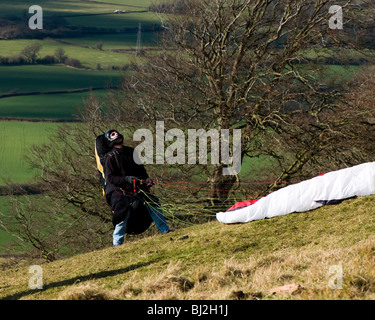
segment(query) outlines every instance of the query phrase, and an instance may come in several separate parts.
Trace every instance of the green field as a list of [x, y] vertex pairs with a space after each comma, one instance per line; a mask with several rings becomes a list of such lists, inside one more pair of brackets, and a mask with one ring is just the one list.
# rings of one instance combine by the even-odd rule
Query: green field
[[[83, 106], [83, 100], [89, 96], [91, 92], [86, 92], [82, 93], [58, 94], [49, 95], [29, 96], [24, 96], [0, 99], [0, 115], [2, 118], [21, 119], [36, 119], [59, 120], [74, 120], [77, 116], [77, 111]], [[107, 91], [101, 90], [93, 93], [96, 97], [101, 97], [105, 95]]]
[[[26, 0], [12, 0], [7, 3], [2, 5], [1, 15], [6, 16], [11, 15], [21, 17], [26, 13], [28, 14], [29, 7], [36, 4], [42, 7], [44, 16], [48, 17], [52, 15], [64, 16], [85, 15], [95, 14], [102, 13], [112, 13], [116, 10], [137, 11], [144, 10], [148, 10], [148, 7], [156, 1], [149, 0], [103, 0], [99, 1], [87, 0], [38, 0], [38, 2]], [[127, 16], [125, 14], [115, 16]]]
[[0, 93], [8, 93], [9, 91], [24, 92], [43, 91], [41, 92], [60, 90], [67, 90], [94, 87], [103, 87], [110, 83], [117, 84], [120, 76], [120, 72], [100, 71], [88, 71], [78, 70], [61, 66], [39, 66], [28, 65], [24, 66], [6, 66], [0, 67]]
[[[160, 25], [160, 19], [153, 13], [148, 11], [149, 6], [156, 2], [151, 0], [133, 1], [135, 0], [115, 1], [96, 1], [62, 0], [58, 1], [42, 0], [37, 1], [37, 3], [23, 0], [15, 0], [2, 6], [0, 16], [14, 16], [25, 19], [32, 16], [28, 12], [29, 7], [36, 4], [43, 8], [43, 17], [63, 17], [69, 26], [88, 27], [92, 27], [102, 29], [111, 29], [116, 31], [120, 31], [126, 28], [137, 28], [140, 21], [144, 26]], [[118, 14], [113, 13], [116, 10], [126, 11], [126, 13]]]
[[[35, 176], [39, 173], [36, 169], [31, 169], [25, 160], [25, 156], [28, 154], [30, 149], [33, 144], [39, 145], [44, 143], [48, 143], [50, 134], [57, 128], [58, 124], [46, 122], [7, 121], [0, 121], [0, 187], [7, 182], [18, 183], [23, 184], [35, 181]], [[0, 254], [4, 252], [4, 245], [19, 240], [10, 235], [0, 227]], [[9, 198], [5, 196], [0, 196], [0, 214], [12, 214], [10, 209]]]
[[[35, 43], [40, 43], [42, 46], [38, 57], [43, 57], [47, 55], [53, 56], [57, 48], [61, 48], [65, 51], [65, 55], [71, 58], [79, 60], [84, 68], [96, 69], [98, 64], [100, 64], [102, 69], [109, 69], [113, 66], [123, 66], [136, 61], [135, 55], [131, 53], [124, 53], [114, 52], [104, 49], [108, 48], [106, 39], [108, 36], [97, 36], [96, 41], [94, 36], [87, 37], [93, 47], [97, 44], [102, 43], [103, 45], [103, 50], [98, 50], [94, 48], [86, 48], [62, 43], [52, 40], [27, 40], [23, 39], [11, 40], [0, 40], [0, 56], [11, 56], [18, 55], [25, 47]], [[124, 39], [124, 45], [120, 46], [121, 39], [121, 35], [116, 35], [119, 49], [127, 48], [131, 48], [130, 38], [129, 35], [123, 35]], [[73, 41], [77, 44], [81, 45], [86, 45], [86, 38], [74, 38], [67, 41]], [[133, 41], [133, 50], [136, 46], [136, 40]], [[110, 43], [113, 44], [113, 38], [116, 36], [112, 36]], [[137, 35], [133, 34], [133, 38]]]
[[[12, 243], [20, 241], [15, 237], [11, 235], [4, 230], [0, 227], [0, 254], [5, 253], [4, 249], [6, 245]], [[0, 215], [3, 214], [11, 214], [10, 204], [9, 201], [8, 197], [0, 196]]]
[[[90, 35], [82, 37], [66, 38], [61, 39], [73, 44], [94, 47], [99, 43], [102, 44], [102, 50], [121, 49], [136, 49], [137, 39], [137, 33], [120, 33], [116, 34]], [[150, 32], [143, 32], [141, 38], [142, 44], [142, 48], [155, 48], [156, 42], [158, 41], [159, 35], [158, 33]]]
[[88, 71], [78, 70], [61, 66], [28, 66], [6, 66], [0, 67], [0, 95], [11, 92], [18, 93], [46, 92], [53, 91], [61, 91], [61, 93], [54, 94], [25, 95], [0, 98], [0, 118], [20, 118], [57, 119], [74, 119], [77, 109], [82, 106], [82, 99], [90, 95], [89, 91], [81, 93], [70, 93], [65, 91], [87, 88], [103, 88], [103, 90], [93, 92], [98, 96], [104, 96], [106, 87], [118, 84], [120, 77], [120, 73], [111, 71]]
[[[34, 43], [40, 43], [42, 47], [37, 57], [53, 56], [57, 48], [61, 48], [65, 51], [65, 55], [70, 58], [79, 60], [84, 69], [76, 69], [59, 65], [40, 65], [0, 66], [0, 95], [10, 93], [21, 93], [57, 91], [63, 91], [55, 94], [25, 95], [0, 98], [0, 118], [53, 119], [74, 119], [78, 108], [82, 106], [82, 99], [88, 96], [89, 92], [77, 93], [64, 91], [86, 88], [103, 88], [103, 90], [95, 91], [95, 95], [102, 96], [106, 93], [104, 89], [108, 86], [117, 85], [120, 78], [120, 72], [112, 69], [118, 70], [124, 66], [142, 61], [135, 53], [137, 42], [137, 31], [140, 22], [144, 28], [160, 24], [159, 20], [153, 12], [131, 12], [135, 11], [147, 11], [149, 6], [155, 1], [147, 0], [136, 1], [132, 0], [122, 1], [118, 0], [90, 1], [62, 0], [58, 1], [40, 0], [37, 4], [43, 8], [43, 16], [45, 20], [52, 16], [64, 17], [69, 27], [86, 27], [93, 28], [90, 32], [98, 30], [97, 34], [79, 34], [75, 37], [61, 38], [57, 39], [47, 38], [42, 40], [32, 39], [22, 39], [0, 40], [0, 57], [18, 56], [24, 48]], [[24, 20], [29, 17], [28, 8], [36, 3], [23, 0], [14, 0], [3, 5], [0, 13], [0, 17], [10, 17], [15, 16]], [[155, 44], [158, 34], [153, 32], [142, 32], [142, 48], [155, 48]], [[124, 14], [114, 14], [114, 10], [125, 10]], [[103, 28], [112, 32], [111, 34], [102, 34]], [[126, 51], [115, 53], [114, 49]], [[129, 32], [126, 28], [133, 28], [133, 32]], [[97, 50], [99, 44], [102, 50]]]
[[333, 83], [339, 84], [349, 80], [353, 78], [353, 75], [361, 69], [361, 66], [353, 65], [344, 66], [340, 65], [319, 65], [322, 69], [322, 73], [318, 73], [312, 70], [310, 72], [309, 69], [303, 71], [306, 75], [308, 74], [319, 80], [323, 84], [327, 84], [329, 85]]
[[47, 143], [51, 132], [57, 127], [57, 123], [39, 122], [0, 121], [0, 173], [0, 180], [2, 185], [5, 180], [10, 179], [16, 183], [24, 183], [31, 181], [36, 172], [35, 170], [30, 170], [30, 169], [25, 161], [25, 156], [29, 149], [34, 144], [38, 144]]
[[[75, 25], [80, 26], [100, 28], [111, 28], [119, 31], [123, 30], [127, 28], [137, 28], [140, 22], [145, 26], [151, 26], [160, 24], [160, 19], [154, 13], [150, 12], [135, 12], [133, 13], [129, 12], [125, 14], [113, 14], [113, 9], [108, 10], [104, 12], [109, 14], [99, 15], [92, 15], [80, 16], [78, 13], [76, 17], [73, 16], [65, 18], [70, 25]], [[148, 9], [136, 8], [132, 8], [131, 11], [143, 11]], [[119, 5], [112, 8], [115, 8], [119, 9]]]

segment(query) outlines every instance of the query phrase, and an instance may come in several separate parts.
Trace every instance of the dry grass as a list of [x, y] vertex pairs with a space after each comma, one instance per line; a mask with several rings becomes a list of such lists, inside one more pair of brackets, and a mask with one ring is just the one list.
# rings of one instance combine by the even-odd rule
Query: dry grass
[[85, 283], [87, 284], [80, 285], [76, 287], [70, 288], [67, 289], [60, 294], [59, 299], [60, 300], [106, 300], [110, 299], [110, 295], [106, 290], [99, 286], [95, 284], [89, 283]]
[[[306, 213], [295, 214], [247, 224], [225, 225], [214, 222], [178, 230], [170, 235], [158, 235], [127, 243], [115, 249], [110, 248], [43, 265], [45, 288], [41, 291], [31, 291], [26, 288], [30, 276], [24, 268], [0, 272], [0, 298], [17, 299], [112, 300], [116, 299], [137, 300], [217, 300], [290, 299], [304, 300], [317, 299], [375, 299], [375, 293], [375, 218], [373, 206], [374, 196], [346, 201], [338, 206], [330, 206]], [[293, 294], [272, 294], [269, 289], [290, 284], [300, 285], [301, 289]], [[341, 283], [334, 281], [340, 267], [342, 271], [342, 288], [336, 288]]]
[[[114, 299], [169, 300], [224, 300], [276, 299], [375, 299], [375, 293], [375, 237], [347, 249], [323, 251], [319, 248], [307, 248], [291, 252], [287, 250], [279, 252], [270, 258], [260, 262], [252, 258], [241, 261], [230, 259], [224, 262], [222, 266], [214, 268], [210, 266], [198, 266], [193, 270], [186, 270], [181, 263], [170, 263], [163, 271], [144, 278], [139, 277], [135, 274], [118, 289], [112, 290], [107, 290], [100, 286], [91, 283], [69, 288], [59, 296], [60, 299], [75, 300]], [[294, 295], [287, 294], [277, 295], [272, 294], [269, 290], [276, 285], [280, 286], [292, 283], [300, 284], [302, 288]], [[335, 273], [330, 273], [331, 266], [339, 266], [343, 272], [343, 288], [331, 288]], [[332, 285], [338, 285], [334, 281]]]

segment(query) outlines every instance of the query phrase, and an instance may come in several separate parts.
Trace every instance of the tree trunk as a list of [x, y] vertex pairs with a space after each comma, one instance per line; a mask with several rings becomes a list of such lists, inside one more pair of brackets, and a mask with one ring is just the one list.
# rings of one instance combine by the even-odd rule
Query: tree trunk
[[226, 175], [228, 176], [223, 175], [223, 168], [226, 168], [222, 163], [218, 165], [214, 165], [212, 169], [212, 173], [209, 179], [210, 187], [211, 191], [210, 198], [210, 204], [212, 207], [219, 208], [223, 207], [228, 199], [228, 197], [233, 185], [236, 180], [236, 176], [232, 175]]

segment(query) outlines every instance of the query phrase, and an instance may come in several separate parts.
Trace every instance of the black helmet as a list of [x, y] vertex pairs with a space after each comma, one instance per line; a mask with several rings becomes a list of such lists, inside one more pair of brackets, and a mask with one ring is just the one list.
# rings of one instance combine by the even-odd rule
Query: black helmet
[[[117, 130], [111, 129], [112, 130], [108, 130], [104, 135], [105, 138], [108, 143], [109, 146], [112, 147], [115, 145], [122, 144], [123, 142], [123, 135], [120, 134]], [[118, 134], [115, 134], [116, 133]]]

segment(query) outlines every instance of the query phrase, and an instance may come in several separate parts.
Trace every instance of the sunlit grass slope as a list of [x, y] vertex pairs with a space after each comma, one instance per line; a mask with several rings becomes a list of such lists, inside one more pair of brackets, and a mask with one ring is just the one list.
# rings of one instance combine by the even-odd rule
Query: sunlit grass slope
[[[7, 299], [190, 299], [375, 299], [375, 235], [374, 196], [345, 201], [339, 205], [325, 207], [312, 211], [243, 224], [225, 225], [215, 221], [178, 230], [171, 234], [154, 236], [140, 240], [128, 242], [119, 247], [105, 249], [42, 265], [44, 286], [42, 290], [30, 290], [29, 285], [30, 274], [28, 266], [0, 272], [0, 298]], [[293, 295], [286, 294], [276, 295], [269, 292], [271, 288], [294, 283], [302, 286], [301, 290]], [[337, 270], [342, 270], [342, 288], [337, 280]]]

